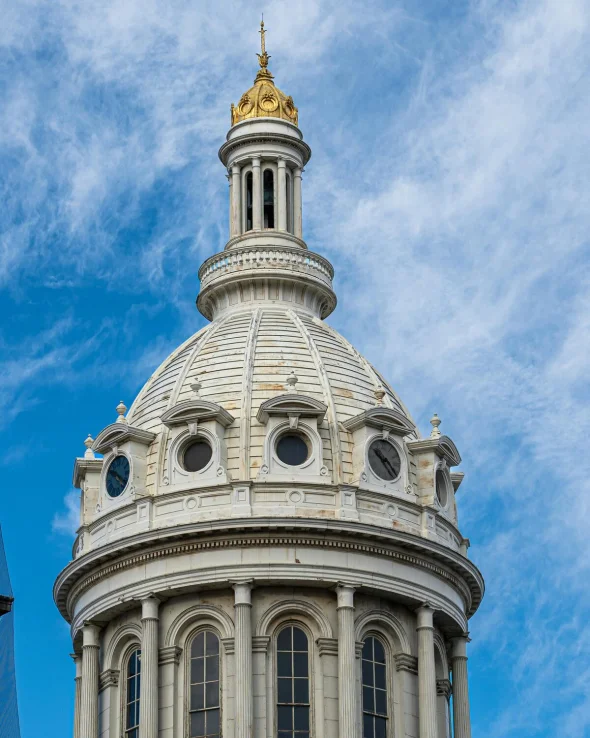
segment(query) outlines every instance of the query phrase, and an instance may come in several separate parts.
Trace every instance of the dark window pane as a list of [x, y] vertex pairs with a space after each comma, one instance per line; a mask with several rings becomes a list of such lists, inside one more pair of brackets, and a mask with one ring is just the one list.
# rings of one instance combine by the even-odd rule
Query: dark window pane
[[280, 632], [277, 641], [277, 649], [280, 651], [290, 651], [292, 647], [292, 628], [286, 628]]
[[308, 653], [294, 653], [293, 659], [294, 661], [294, 676], [299, 677], [308, 677]]
[[207, 442], [200, 440], [191, 443], [185, 450], [183, 456], [183, 465], [186, 470], [190, 472], [196, 472], [201, 470], [207, 466], [212, 456], [212, 448]]
[[292, 738], [292, 732], [290, 731], [279, 731], [278, 736], [278, 738]]
[[263, 174], [263, 189], [264, 221], [264, 228], [274, 228], [274, 179], [272, 170], [266, 169]]
[[375, 692], [375, 712], [382, 715], [387, 715], [387, 707], [386, 692], [378, 689]]
[[191, 687], [190, 710], [200, 710], [204, 708], [204, 684], [198, 684], [200, 685], [193, 686]]
[[219, 734], [220, 730], [220, 719], [219, 710], [211, 710], [206, 712], [206, 720], [207, 736], [215, 736]]
[[306, 442], [301, 436], [293, 433], [289, 433], [280, 437], [276, 447], [276, 452], [279, 459], [285, 464], [293, 466], [297, 466], [304, 463], [307, 459], [309, 455], [309, 450]]
[[375, 738], [386, 738], [387, 728], [387, 722], [385, 718], [375, 717]]
[[298, 628], [293, 628], [293, 651], [308, 651], [308, 640], [305, 632]]
[[206, 658], [206, 681], [217, 681], [219, 678], [219, 656], [210, 656]]
[[374, 712], [374, 691], [372, 687], [363, 687], [363, 710], [369, 712]]
[[204, 680], [204, 658], [191, 659], [191, 684], [202, 683]]
[[363, 717], [363, 738], [375, 738], [374, 731], [374, 720], [372, 716], [365, 714]]
[[215, 634], [211, 632], [206, 632], [206, 655], [217, 655], [219, 652], [219, 640]]
[[374, 660], [378, 663], [385, 664], [385, 651], [383, 646], [378, 639], [373, 639], [374, 643]]
[[368, 661], [362, 660], [362, 681], [363, 685], [368, 686], [373, 686], [373, 663]]
[[285, 679], [280, 677], [278, 680], [278, 703], [283, 704], [288, 704], [292, 703], [293, 699], [292, 690], [292, 680], [289, 678]]
[[209, 708], [219, 706], [219, 682], [215, 681], [206, 683], [206, 702], [205, 706]]
[[381, 664], [375, 664], [375, 686], [381, 689], [386, 689], [386, 677], [385, 666]]
[[204, 654], [204, 640], [205, 636], [204, 632], [200, 632], [193, 640], [192, 644], [191, 653], [192, 657], [203, 656]]
[[134, 702], [136, 698], [136, 678], [131, 678], [128, 683], [128, 687], [127, 702], [130, 703]]
[[292, 730], [292, 712], [293, 708], [284, 706], [278, 706], [278, 730]]
[[292, 654], [289, 652], [280, 652], [277, 654], [278, 660], [278, 675], [282, 677], [288, 677], [292, 676]]
[[373, 638], [367, 638], [363, 645], [362, 654], [362, 658], [368, 660], [373, 660], [373, 648], [372, 644]]
[[191, 713], [190, 718], [190, 734], [191, 738], [202, 738], [205, 734], [205, 712], [197, 712], [195, 713]]
[[294, 703], [309, 703], [309, 683], [308, 679], [294, 679]]
[[294, 706], [294, 729], [308, 731], [309, 729], [309, 707], [305, 706]]

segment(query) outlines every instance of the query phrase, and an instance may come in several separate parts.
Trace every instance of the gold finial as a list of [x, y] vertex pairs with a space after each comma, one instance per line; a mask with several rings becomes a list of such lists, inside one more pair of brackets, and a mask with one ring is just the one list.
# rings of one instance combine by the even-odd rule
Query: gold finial
[[266, 29], [265, 31], [263, 16], [260, 24], [261, 44], [261, 54], [257, 54], [259, 61], [260, 66], [263, 70], [267, 68], [270, 57], [266, 51], [265, 44], [265, 39]]

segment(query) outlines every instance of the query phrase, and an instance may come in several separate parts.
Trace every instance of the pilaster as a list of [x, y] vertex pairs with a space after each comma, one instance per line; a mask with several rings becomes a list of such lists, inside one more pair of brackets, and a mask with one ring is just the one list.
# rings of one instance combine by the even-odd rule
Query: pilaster
[[235, 658], [236, 738], [251, 738], [252, 734], [253, 704], [252, 674], [252, 654], [251, 595], [252, 585], [251, 581], [235, 583], [233, 586], [235, 597], [234, 607], [235, 611]]
[[159, 626], [159, 598], [150, 595], [142, 600], [142, 620], [141, 678], [140, 721], [140, 738], [158, 738], [158, 672], [159, 650], [158, 646]]
[[349, 584], [339, 584], [336, 589], [337, 597], [338, 627], [338, 686], [339, 708], [339, 735], [357, 738], [356, 703], [356, 686], [355, 681], [356, 647], [354, 621], [354, 597], [355, 587]]
[[437, 702], [434, 647], [434, 628], [433, 621], [434, 609], [427, 604], [425, 604], [416, 610], [417, 618], [418, 648], [419, 726], [419, 738], [437, 738]]

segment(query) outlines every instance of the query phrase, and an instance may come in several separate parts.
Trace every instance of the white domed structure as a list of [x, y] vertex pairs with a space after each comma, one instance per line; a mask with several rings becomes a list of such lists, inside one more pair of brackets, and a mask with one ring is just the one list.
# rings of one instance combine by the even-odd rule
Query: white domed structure
[[88, 441], [85, 456], [76, 460], [73, 483], [82, 490], [81, 520], [72, 560], [55, 583], [55, 603], [71, 625], [77, 669], [75, 738], [449, 738], [453, 720], [455, 738], [470, 737], [466, 658], [467, 624], [483, 597], [483, 578], [467, 557], [468, 542], [458, 529], [455, 495], [464, 475], [450, 470], [460, 463], [460, 455], [434, 415], [430, 436], [422, 439], [409, 413], [383, 378], [347, 341], [323, 321], [336, 307], [330, 262], [308, 250], [302, 234], [301, 173], [311, 154], [289, 112], [292, 99], [272, 91], [264, 46], [260, 58], [266, 92], [256, 97], [256, 107], [237, 110], [219, 157], [230, 174], [230, 238], [224, 250], [203, 263], [198, 308], [212, 322], [177, 349], [149, 379], [131, 407], [117, 406], [117, 420]]

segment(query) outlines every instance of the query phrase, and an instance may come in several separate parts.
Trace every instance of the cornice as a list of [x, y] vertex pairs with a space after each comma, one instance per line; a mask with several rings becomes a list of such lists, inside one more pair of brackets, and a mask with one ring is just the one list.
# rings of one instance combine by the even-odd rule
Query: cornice
[[233, 152], [245, 145], [277, 143], [278, 144], [285, 144], [299, 150], [303, 159], [303, 166], [305, 166], [311, 157], [311, 148], [302, 140], [298, 140], [289, 135], [276, 133], [262, 134], [258, 132], [256, 133], [245, 134], [225, 142], [220, 148], [218, 154], [220, 160], [225, 167], [228, 160]]
[[338, 520], [258, 518], [212, 521], [147, 532], [118, 541], [84, 555], [69, 564], [58, 577], [54, 587], [54, 599], [64, 618], [70, 621], [69, 606], [84, 590], [113, 573], [153, 560], [206, 550], [254, 546], [264, 547], [277, 545], [327, 547], [382, 556], [428, 570], [446, 581], [458, 591], [465, 600], [468, 618], [476, 611], [484, 592], [483, 578], [475, 565], [457, 553], [433, 541], [395, 530], [378, 529], [373, 526], [352, 521]]

